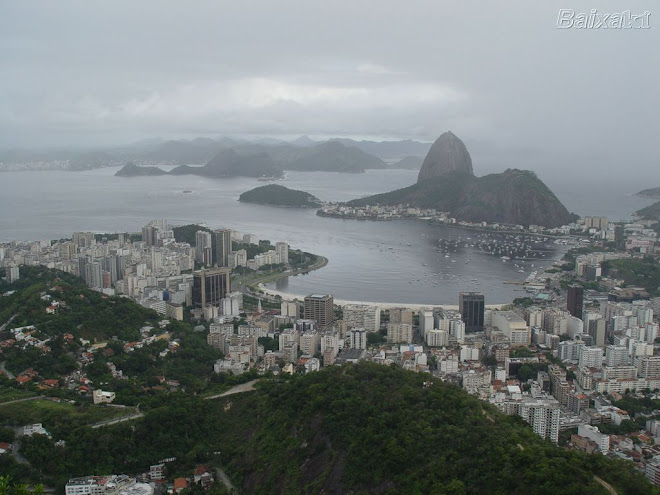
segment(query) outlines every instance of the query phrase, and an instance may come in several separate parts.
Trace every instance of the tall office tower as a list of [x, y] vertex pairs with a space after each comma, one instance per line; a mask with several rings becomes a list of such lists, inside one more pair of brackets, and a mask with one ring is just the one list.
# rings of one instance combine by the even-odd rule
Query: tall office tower
[[202, 231], [196, 231], [196, 252], [195, 261], [209, 265], [212, 263], [212, 259], [208, 259], [208, 254], [211, 253], [212, 243], [212, 236], [210, 232]]
[[142, 241], [145, 242], [147, 247], [156, 246], [157, 244], [157, 227], [150, 224], [143, 227], [142, 230]]
[[289, 245], [284, 242], [276, 242], [276, 251], [279, 258], [279, 262], [284, 264], [288, 264], [289, 260]]
[[221, 301], [231, 290], [230, 270], [227, 268], [212, 268], [210, 269], [205, 269], [193, 272], [193, 281], [192, 296], [194, 305], [198, 307], [204, 308], [208, 305], [217, 306], [221, 306]]
[[229, 267], [229, 254], [232, 250], [231, 229], [221, 229], [214, 232], [215, 240], [215, 258], [214, 260], [218, 267]]
[[79, 256], [78, 259], [78, 273], [77, 273], [80, 278], [85, 279], [85, 267], [88, 263], [92, 261], [91, 257], [87, 256]]
[[596, 319], [588, 321], [588, 334], [593, 337], [593, 345], [603, 348], [605, 347], [606, 325], [606, 321], [601, 318]]
[[109, 255], [101, 259], [102, 266], [102, 270], [110, 274], [111, 283], [115, 283], [118, 279], [117, 260], [117, 256]]
[[472, 292], [461, 292], [459, 296], [459, 310], [462, 320], [465, 324], [465, 328], [466, 332], [478, 332], [484, 330], [485, 299], [483, 294]]
[[573, 285], [568, 287], [567, 302], [567, 309], [572, 316], [582, 319], [583, 307], [583, 289], [581, 286]]
[[115, 257], [116, 262], [117, 280], [119, 280], [123, 279], [124, 273], [127, 263], [131, 259], [126, 256], [118, 254]]
[[84, 271], [84, 277], [85, 281], [90, 288], [99, 288], [103, 287], [102, 268], [101, 263], [97, 261], [93, 261], [85, 264]]
[[334, 302], [332, 295], [312, 294], [304, 298], [304, 318], [316, 320], [321, 330], [322, 330], [329, 326], [334, 320], [334, 310], [333, 306]]

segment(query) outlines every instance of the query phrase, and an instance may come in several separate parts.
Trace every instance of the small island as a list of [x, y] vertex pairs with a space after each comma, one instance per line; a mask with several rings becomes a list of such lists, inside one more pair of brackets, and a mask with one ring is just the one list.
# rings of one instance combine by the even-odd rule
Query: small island
[[125, 177], [144, 176], [152, 176], [167, 175], [167, 172], [157, 167], [151, 166], [138, 166], [132, 162], [128, 162], [125, 166], [116, 173], [115, 176]]
[[322, 205], [320, 200], [311, 194], [303, 191], [295, 190], [282, 186], [274, 184], [267, 185], [255, 188], [240, 195], [239, 201], [243, 202], [282, 207], [303, 208], [316, 208]]

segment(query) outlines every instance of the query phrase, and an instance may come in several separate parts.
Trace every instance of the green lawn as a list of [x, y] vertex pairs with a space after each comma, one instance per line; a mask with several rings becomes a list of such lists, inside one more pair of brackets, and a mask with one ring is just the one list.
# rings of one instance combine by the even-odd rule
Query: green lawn
[[29, 397], [37, 395], [31, 392], [11, 388], [1, 387], [0, 385], [0, 404], [6, 402]]
[[103, 406], [86, 405], [78, 406], [65, 402], [55, 402], [48, 400], [38, 399], [23, 402], [8, 404], [0, 404], [0, 424], [13, 425], [19, 426], [34, 423], [43, 423], [46, 429], [66, 425], [77, 426], [88, 425], [112, 418], [124, 416], [134, 411], [131, 407], [127, 409]]

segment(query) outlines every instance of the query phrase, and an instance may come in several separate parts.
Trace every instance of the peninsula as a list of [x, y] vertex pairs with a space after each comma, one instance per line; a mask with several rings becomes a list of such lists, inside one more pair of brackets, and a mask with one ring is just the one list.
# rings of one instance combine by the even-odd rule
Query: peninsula
[[654, 187], [656, 188], [651, 188], [643, 190], [637, 193], [638, 196], [649, 197], [649, 198], [660, 199], [660, 187]]
[[473, 172], [471, 158], [463, 142], [451, 132], [446, 132], [437, 139], [429, 151], [420, 170], [417, 183], [402, 189], [354, 200], [347, 203], [348, 207], [406, 205], [416, 208], [428, 208], [442, 211], [459, 221], [512, 224], [525, 226], [536, 225], [552, 228], [570, 223], [575, 218], [544, 183], [530, 170], [508, 169], [502, 173], [476, 177]]

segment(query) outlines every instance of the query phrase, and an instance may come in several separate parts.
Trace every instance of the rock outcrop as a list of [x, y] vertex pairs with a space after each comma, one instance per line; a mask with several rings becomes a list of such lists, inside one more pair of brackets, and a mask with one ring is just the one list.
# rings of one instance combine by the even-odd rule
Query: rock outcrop
[[425, 158], [419, 173], [417, 182], [420, 183], [427, 179], [439, 176], [448, 173], [462, 173], [473, 175], [472, 161], [469, 153], [463, 142], [450, 131], [444, 133], [434, 142]]
[[575, 218], [544, 183], [531, 171], [511, 169], [499, 174], [491, 174], [480, 178], [473, 175], [472, 161], [464, 143], [451, 132], [446, 132], [436, 140], [426, 157], [419, 174], [417, 183], [402, 189], [349, 202], [353, 206], [403, 204], [424, 208], [433, 208], [448, 213], [455, 219], [476, 222], [501, 223], [528, 226], [533, 224], [552, 228], [570, 223]]

